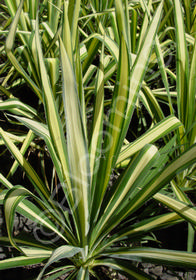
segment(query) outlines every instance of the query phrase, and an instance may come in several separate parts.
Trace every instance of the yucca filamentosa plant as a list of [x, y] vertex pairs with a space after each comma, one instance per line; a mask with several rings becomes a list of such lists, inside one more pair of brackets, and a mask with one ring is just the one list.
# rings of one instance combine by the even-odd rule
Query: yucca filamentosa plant
[[[16, 248], [19, 252], [17, 256], [0, 261], [0, 269], [43, 263], [45, 264], [37, 278], [57, 279], [64, 274], [67, 279], [89, 279], [93, 277], [99, 278], [99, 267], [105, 266], [119, 271], [132, 279], [151, 279], [151, 277], [134, 266], [132, 261], [149, 262], [196, 268], [195, 254], [185, 252], [142, 247], [141, 241], [149, 232], [184, 221], [196, 224], [196, 212], [195, 208], [173, 197], [166, 196], [161, 190], [169, 184], [172, 178], [196, 162], [196, 146], [192, 145], [168, 164], [177, 137], [171, 136], [164, 146], [160, 148], [151, 143], [184, 125], [175, 117], [171, 115], [155, 125], [132, 143], [127, 143], [126, 136], [137, 101], [154, 43], [158, 46], [157, 32], [162, 16], [162, 2], [158, 5], [150, 22], [143, 40], [136, 54], [132, 56], [131, 49], [130, 26], [128, 14], [128, 1], [115, 0], [115, 10], [111, 1], [112, 13], [115, 13], [117, 43], [111, 38], [109, 33], [92, 34], [92, 40], [100, 57], [99, 66], [91, 78], [95, 80], [93, 91], [94, 98], [92, 123], [89, 130], [87, 119], [88, 109], [85, 104], [84, 82], [87, 74], [95, 67], [91, 63], [92, 45], [87, 45], [87, 56], [81, 64], [80, 42], [77, 30], [80, 7], [84, 8], [84, 1], [58, 1], [57, 9], [63, 9], [61, 27], [52, 43], [56, 50], [55, 56], [60, 62], [60, 75], [62, 79], [62, 94], [63, 114], [59, 108], [54, 88], [54, 80], [50, 72], [43, 48], [44, 34], [40, 29], [38, 3], [34, 1], [29, 1], [30, 7], [34, 12], [31, 37], [32, 49], [37, 68], [35, 72], [38, 78], [38, 87], [16, 58], [12, 49], [16, 34], [18, 26], [22, 27], [21, 20], [25, 20], [23, 7], [28, 1], [21, 1], [13, 20], [6, 42], [6, 50], [10, 61], [23, 78], [37, 94], [44, 106], [45, 120], [40, 120], [32, 108], [15, 99], [3, 101], [0, 108], [9, 113], [9, 117], [15, 119], [29, 129], [25, 143], [27, 147], [33, 140], [33, 135], [43, 139], [52, 160], [58, 179], [58, 186], [61, 197], [55, 195], [53, 189], [46, 185], [25, 157], [24, 151], [20, 150], [6, 131], [0, 128], [1, 139], [25, 172], [34, 188], [33, 193], [27, 185], [14, 185], [0, 173], [1, 188], [0, 202], [4, 207], [7, 235], [0, 238], [1, 243]], [[36, 224], [34, 234], [22, 238], [13, 235], [14, 216], [16, 212], [23, 215]], [[143, 210], [142, 219], [138, 219], [138, 210], [151, 199], [155, 199], [167, 205], [172, 211], [162, 215]], [[112, 79], [115, 77], [114, 87], [110, 87], [112, 95], [106, 117], [104, 104], [109, 78], [108, 60], [114, 68]], [[128, 158], [129, 162], [119, 173], [115, 183], [108, 188], [111, 176], [123, 161]], [[105, 22], [97, 19], [98, 25], [101, 31]], [[92, 1], [92, 7], [96, 8], [97, 1]], [[122, 241], [130, 246], [121, 246]]]
[[[165, 86], [164, 88], [155, 88], [151, 93], [160, 102], [166, 102], [168, 109], [173, 116], [174, 112], [183, 125], [177, 129], [176, 134], [175, 151], [170, 159], [173, 159], [178, 156], [195, 143], [196, 139], [195, 119], [196, 117], [196, 102], [195, 98], [196, 86], [196, 45], [195, 26], [196, 28], [195, 17], [196, 7], [193, 0], [188, 3], [185, 1], [164, 1], [164, 8], [166, 16], [161, 24], [162, 28], [165, 23], [165, 29], [161, 36], [161, 40], [174, 47], [172, 52], [170, 48], [168, 60], [164, 59], [167, 65], [162, 64], [161, 71], [162, 79]], [[169, 191], [168, 195], [176, 196], [179, 200], [185, 202], [190, 205], [194, 206], [195, 169], [195, 166], [193, 165], [174, 177], [170, 183], [171, 187]], [[192, 251], [194, 247], [195, 231], [194, 227], [190, 223], [188, 228], [187, 249], [188, 251]], [[164, 111], [159, 106], [159, 115], [164, 115]], [[161, 48], [159, 64], [164, 53]], [[158, 50], [155, 44], [156, 53]]]

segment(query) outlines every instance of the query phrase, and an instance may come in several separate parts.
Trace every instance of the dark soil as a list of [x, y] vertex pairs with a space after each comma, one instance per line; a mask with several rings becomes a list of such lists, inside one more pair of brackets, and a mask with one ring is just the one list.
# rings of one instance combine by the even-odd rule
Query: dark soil
[[[138, 267], [153, 278], [157, 280], [195, 280], [196, 278], [196, 271], [190, 270], [192, 271], [187, 272], [182, 269], [178, 268], [171, 268], [160, 265], [157, 265], [145, 263], [138, 263]], [[39, 266], [34, 266], [24, 267], [0, 271], [0, 279], [3, 280], [35, 280], [40, 270], [40, 266], [38, 265]], [[128, 280], [130, 279], [118, 273], [107, 268], [102, 268], [101, 278], [99, 279], [106, 280]], [[68, 277], [66, 275], [59, 278], [57, 279], [60, 280], [64, 280]]]
[[3, 280], [35, 280], [38, 275], [39, 271], [40, 271], [39, 267], [37, 268], [32, 267], [28, 267], [26, 268], [22, 267], [20, 268], [10, 269], [2, 271], [0, 271], [0, 279]]

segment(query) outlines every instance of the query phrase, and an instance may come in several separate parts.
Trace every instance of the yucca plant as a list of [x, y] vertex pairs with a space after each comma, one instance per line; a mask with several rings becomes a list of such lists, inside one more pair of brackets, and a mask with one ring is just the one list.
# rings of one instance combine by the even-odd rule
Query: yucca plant
[[[174, 1], [175, 34], [176, 38], [175, 42], [176, 46], [176, 90], [177, 112], [178, 117], [184, 125], [184, 129], [179, 129], [177, 141], [177, 146], [179, 147], [176, 154], [181, 154], [189, 147], [196, 142], [196, 131], [195, 127], [196, 113], [196, 104], [195, 99], [196, 85], [195, 80], [196, 82], [196, 54], [195, 19], [196, 6], [191, 8], [191, 1], [189, 6], [187, 1], [183, 1], [183, 6], [184, 10], [182, 10], [182, 6], [179, 1]], [[176, 196], [180, 200], [190, 204], [190, 205], [194, 205], [194, 200], [191, 195], [192, 190], [195, 184], [195, 166], [187, 169], [175, 178], [171, 183], [174, 192]], [[195, 231], [191, 224], [189, 224], [188, 240], [187, 247], [189, 251], [193, 251]], [[191, 191], [189, 195], [187, 195], [187, 191]]]
[[[1, 188], [0, 203], [4, 205], [5, 218], [8, 236], [0, 237], [1, 243], [16, 248], [19, 254], [13, 258], [1, 260], [0, 269], [4, 269], [32, 264], [42, 263], [46, 264], [37, 278], [56, 279], [65, 274], [67, 279], [89, 279], [93, 277], [99, 278], [98, 267], [106, 266], [120, 271], [131, 279], [151, 279], [151, 277], [135, 267], [131, 261], [142, 261], [196, 268], [195, 254], [183, 252], [142, 247], [142, 240], [149, 232], [184, 221], [196, 225], [196, 210], [188, 204], [169, 197], [159, 191], [169, 184], [173, 177], [196, 162], [196, 146], [192, 145], [183, 153], [169, 163], [169, 157], [173, 155], [173, 149], [176, 139], [176, 135], [163, 147], [159, 149], [151, 143], [184, 125], [175, 117], [171, 116], [156, 125], [133, 143], [123, 146], [133, 113], [162, 15], [162, 2], [158, 7], [147, 29], [146, 35], [133, 62], [131, 54], [131, 43], [127, 27], [128, 21], [122, 0], [115, 0], [115, 11], [119, 41], [119, 49], [106, 37], [102, 37], [102, 46], [100, 50], [100, 62], [96, 77], [95, 98], [92, 124], [89, 134], [85, 102], [80, 54], [77, 47], [74, 54], [71, 39], [72, 33], [66, 1], [64, 1], [64, 23], [62, 33], [58, 38], [61, 65], [62, 91], [65, 119], [65, 130], [52, 88], [52, 82], [44, 59], [42, 43], [43, 38], [39, 32], [38, 11], [36, 15], [34, 45], [40, 72], [41, 96], [43, 100], [46, 124], [31, 113], [31, 106], [13, 108], [12, 115], [19, 122], [29, 128], [29, 133], [37, 135], [44, 140], [54, 165], [58, 178], [59, 193], [63, 194], [63, 199], [58, 197], [52, 188], [46, 185], [16, 145], [8, 133], [0, 128], [1, 139], [24, 170], [34, 188], [33, 193], [28, 186], [14, 185], [0, 173]], [[104, 123], [104, 102], [106, 57], [109, 51], [117, 60], [117, 74], [107, 119]], [[35, 223], [34, 236], [13, 236], [14, 215], [16, 212], [23, 215]], [[160, 215], [155, 211], [143, 213], [141, 219], [137, 211], [150, 200], [154, 198], [166, 204], [173, 211]], [[11, 51], [16, 30], [23, 8], [23, 1], [21, 1], [14, 19], [6, 42], [7, 48]], [[115, 184], [109, 187], [110, 178], [121, 161], [131, 157], [127, 166], [119, 173]], [[25, 143], [30, 143], [33, 139], [28, 135]], [[120, 244], [126, 242], [130, 245], [123, 248]], [[12, 105], [6, 104], [9, 111]]]
[[[165, 25], [165, 29], [160, 36], [168, 41], [168, 36], [170, 44], [173, 46], [173, 54], [171, 54], [171, 62], [167, 67], [162, 63], [162, 76], [164, 84], [164, 89], [156, 88], [150, 93], [155, 96], [159, 102], [164, 102], [170, 111], [171, 114], [175, 114], [184, 125], [178, 129], [176, 144], [176, 150], [172, 157], [174, 158], [182, 153], [192, 145], [195, 143], [196, 136], [195, 131], [196, 104], [195, 101], [195, 81], [196, 77], [195, 73], [196, 65], [196, 52], [195, 29], [195, 16], [196, 8], [194, 5], [194, 1], [164, 1], [164, 7], [166, 15], [164, 20], [159, 28], [159, 30]], [[188, 168], [174, 178], [171, 182], [170, 195], [174, 196], [178, 199], [194, 206], [195, 166], [190, 167], [192, 168]], [[193, 251], [194, 239], [195, 231], [189, 223], [189, 229], [187, 247], [187, 251]], [[163, 50], [160, 49], [160, 54], [156, 51], [157, 55], [157, 59], [161, 61], [160, 55], [163, 57]], [[157, 114], [162, 115], [165, 113], [157, 107]], [[154, 108], [156, 110], [155, 105]]]

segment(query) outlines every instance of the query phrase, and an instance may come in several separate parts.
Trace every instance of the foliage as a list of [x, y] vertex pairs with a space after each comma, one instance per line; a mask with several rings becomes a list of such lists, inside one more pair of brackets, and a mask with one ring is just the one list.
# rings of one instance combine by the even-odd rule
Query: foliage
[[[3, 6], [7, 21], [0, 33], [7, 34], [7, 27], [12, 21], [2, 52], [9, 59], [2, 64], [0, 75], [3, 75], [3, 82], [0, 88], [3, 99], [0, 103], [0, 108], [9, 122], [20, 124], [23, 132], [19, 137], [13, 129], [11, 134], [0, 128], [1, 144], [9, 150], [16, 160], [8, 174], [9, 180], [2, 172], [0, 176], [1, 188], [0, 203], [4, 208], [7, 231], [7, 236], [0, 237], [0, 243], [17, 248], [18, 256], [0, 261], [0, 270], [8, 268], [44, 262], [45, 265], [36, 279], [55, 279], [66, 274], [68, 279], [88, 279], [93, 276], [99, 278], [98, 266], [106, 266], [120, 271], [131, 279], [152, 279], [133, 265], [132, 261], [159, 262], [175, 266], [196, 267], [195, 253], [158, 249], [142, 246], [142, 242], [154, 231], [186, 220], [190, 225], [188, 248], [191, 252], [196, 221], [196, 211], [190, 199], [178, 185], [180, 180], [187, 186], [187, 175], [191, 180], [190, 186], [194, 186], [195, 178], [196, 149], [195, 140], [195, 41], [194, 32], [187, 20], [188, 37], [185, 32], [180, 0], [174, 0], [174, 9], [170, 7], [170, 1], [156, 3], [141, 1], [137, 3], [129, 1], [82, 1], [78, 0], [66, 1], [12, 1], [6, 0]], [[47, 180], [37, 173], [35, 168], [27, 159], [25, 153], [30, 145], [42, 151], [42, 147], [36, 147], [36, 138], [42, 139], [52, 160], [56, 180]], [[128, 130], [132, 127], [134, 111], [143, 112], [144, 106], [152, 119], [148, 130], [144, 115], [139, 120], [144, 124], [145, 132], [137, 131], [139, 137], [130, 143], [126, 138]], [[14, 216], [16, 212], [25, 216], [35, 224], [32, 236], [14, 236], [13, 231]], [[12, 92], [19, 84], [28, 85], [32, 91], [30, 98], [36, 100], [36, 107], [24, 102]], [[176, 71], [165, 66], [164, 59], [168, 58], [168, 46], [172, 41], [177, 50]], [[19, 164], [29, 179], [29, 185], [18, 185], [10, 181]], [[167, 25], [171, 23], [171, 12], [176, 18], [176, 39], [170, 31], [168, 42], [165, 34]], [[150, 205], [155, 198], [171, 210], [161, 214]], [[166, 117], [160, 105], [159, 100], [167, 102], [170, 115]], [[177, 92], [171, 92], [170, 77], [177, 81]], [[110, 187], [110, 179], [117, 173], [116, 182]], [[191, 68], [188, 72], [188, 56], [191, 56]], [[161, 77], [161, 82], [153, 83], [155, 77]], [[127, 247], [119, 246], [124, 241], [131, 245]], [[163, 144], [159, 146], [156, 141], [163, 138]], [[162, 81], [164, 89], [158, 88]], [[174, 109], [177, 103], [177, 113], [176, 117]], [[9, 69], [9, 73], [5, 76], [5, 69]], [[187, 40], [191, 45], [187, 49]], [[29, 130], [26, 134], [24, 127]]]

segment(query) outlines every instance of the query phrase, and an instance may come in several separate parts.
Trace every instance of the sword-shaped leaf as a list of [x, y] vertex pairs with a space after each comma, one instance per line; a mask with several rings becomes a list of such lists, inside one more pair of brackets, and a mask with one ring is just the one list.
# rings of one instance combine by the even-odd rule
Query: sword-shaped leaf
[[196, 103], [195, 99], [196, 85], [196, 40], [195, 38], [195, 43], [193, 47], [193, 53], [192, 60], [190, 68], [189, 85], [189, 90], [188, 94], [189, 98], [189, 104], [187, 104], [188, 120], [188, 127], [192, 129], [190, 133], [190, 145], [194, 144], [196, 141], [196, 128], [195, 124], [196, 118]]
[[[136, 239], [140, 236], [147, 234], [149, 232], [161, 229], [175, 224], [184, 221], [178, 214], [174, 213], [169, 213], [157, 216], [147, 219], [145, 219], [130, 226], [123, 228], [118, 233], [114, 234], [106, 244], [105, 246], [108, 247], [114, 243], [114, 242], [118, 242], [122, 240], [128, 240], [132, 239], [133, 240], [135, 236], [137, 238]], [[104, 244], [102, 247], [101, 245], [98, 247], [102, 249], [100, 250], [104, 250]]]
[[78, 204], [76, 209], [76, 213], [78, 221], [78, 229], [82, 246], [85, 246], [86, 239], [89, 228], [89, 217], [90, 179], [91, 175], [90, 173], [89, 158], [86, 138], [85, 134], [83, 121], [79, 99], [73, 69], [63, 43], [60, 38], [60, 49], [62, 69], [63, 89], [64, 110], [65, 112], [67, 135], [68, 157], [69, 158], [70, 174], [73, 191], [74, 189], [75, 200]]
[[129, 56], [125, 40], [122, 35], [121, 44], [119, 58], [119, 64], [116, 83], [111, 108], [109, 120], [107, 124], [107, 128], [103, 146], [102, 151], [104, 158], [102, 156], [100, 163], [100, 168], [98, 174], [99, 179], [96, 186], [95, 191], [93, 203], [93, 213], [96, 215], [102, 201], [103, 197], [105, 193], [112, 169], [116, 160], [117, 153], [120, 148], [119, 140], [121, 136], [121, 128], [124, 126], [125, 116], [129, 91], [129, 75], [130, 71]]
[[190, 222], [195, 225], [196, 225], [196, 208], [193, 206], [186, 203], [170, 197], [160, 193], [158, 193], [154, 195], [154, 198], [176, 212], [180, 216], [184, 218], [186, 220]]
[[[116, 21], [118, 26], [118, 30], [119, 36], [123, 35], [123, 36], [126, 41], [129, 51], [130, 53], [131, 47], [130, 28], [129, 23], [129, 19], [127, 18], [127, 14], [125, 14], [123, 5], [123, 1], [120, 0], [115, 0], [116, 16]], [[126, 11], [128, 12], [127, 6], [125, 10]], [[124, 1], [126, 3], [127, 5], [127, 1]]]
[[94, 265], [97, 266], [106, 266], [115, 270], [119, 271], [124, 275], [125, 275], [130, 278], [128, 279], [139, 280], [153, 280], [153, 278], [149, 275], [143, 272], [131, 264], [129, 261], [117, 259], [107, 258], [106, 259], [100, 260], [96, 260]]
[[[56, 226], [56, 225], [52, 223], [48, 217], [45, 215], [49, 213], [49, 211], [46, 211], [46, 213], [43, 212], [43, 208], [42, 210], [35, 205], [31, 202], [26, 200], [23, 200], [17, 207], [17, 212], [31, 220], [37, 224], [41, 225], [57, 233], [60, 237], [64, 239], [65, 238]], [[9, 190], [16, 189], [14, 188], [16, 187], [9, 183], [9, 182], [1, 173], [0, 175], [0, 182]], [[71, 239], [74, 240], [74, 238], [67, 227], [65, 223], [65, 218], [63, 213], [61, 211], [61, 217], [60, 215], [61, 223], [64, 223], [64, 227], [65, 227], [68, 234], [67, 236], [72, 236]], [[6, 192], [2, 192], [1, 194], [0, 201], [3, 203], [4, 198], [5, 200], [5, 196], [7, 193], [7, 189]], [[37, 200], [39, 200], [38, 198], [34, 196]], [[30, 193], [27, 194], [31, 195]]]
[[40, 280], [42, 277], [47, 267], [56, 262], [60, 260], [61, 259], [68, 259], [73, 257], [77, 254], [82, 252], [82, 248], [67, 245], [63, 245], [56, 249], [52, 254], [50, 258], [44, 267], [41, 271], [37, 278], [37, 280]]
[[71, 32], [71, 35], [72, 45], [75, 51], [76, 45], [76, 41], [78, 25], [79, 16], [81, 0], [71, 0], [69, 1], [68, 12], [69, 24]]
[[93, 198], [94, 190], [94, 186], [96, 182], [97, 174], [98, 169], [99, 167], [101, 152], [102, 141], [103, 133], [103, 124], [104, 102], [104, 45], [103, 43], [102, 50], [99, 68], [96, 81], [96, 99], [94, 109], [93, 120], [92, 129], [92, 133], [90, 143], [89, 153], [90, 159], [90, 165], [92, 177], [91, 179], [92, 181], [91, 185], [92, 191], [92, 196]]
[[162, 8], [163, 4], [161, 1], [161, 3], [157, 9], [146, 33], [145, 37], [134, 62], [130, 75], [130, 84], [129, 93], [128, 108], [126, 116], [127, 117], [124, 128], [123, 129], [123, 133], [121, 134], [125, 134], [129, 125], [135, 106], [134, 106], [137, 99], [138, 95], [146, 70], [146, 69], [149, 59], [150, 54], [153, 47], [156, 34], [161, 18]]
[[69, 5], [68, 1], [66, 1], [64, 0], [63, 18], [62, 35], [62, 41], [66, 50], [68, 56], [71, 64], [73, 68], [73, 56], [72, 41], [70, 28], [68, 16], [68, 5]]
[[[115, 191], [108, 201], [107, 200], [107, 205], [102, 206], [103, 209], [105, 206], [104, 212], [103, 212], [99, 221], [95, 227], [93, 233], [94, 231], [93, 242], [96, 238], [102, 232], [105, 234], [104, 228], [110, 227], [110, 220], [112, 220], [112, 217], [122, 210], [122, 206], [125, 201], [129, 201], [131, 196], [132, 192], [134, 192], [138, 185], [144, 180], [153, 164], [156, 160], [159, 155], [158, 151], [156, 147], [152, 145], [146, 145], [129, 165], [123, 175], [119, 179], [116, 186]], [[119, 218], [118, 222], [122, 221]]]
[[63, 129], [59, 114], [57, 108], [49, 79], [44, 61], [39, 34], [38, 16], [37, 14], [35, 36], [40, 68], [42, 84], [43, 88], [43, 97], [47, 122], [52, 143], [61, 163], [62, 171], [68, 189], [67, 194], [68, 192], [67, 198], [72, 205], [74, 205], [72, 190], [71, 188], [69, 174], [69, 170], [67, 154], [66, 143]]
[[47, 259], [50, 255], [47, 254], [43, 256], [40, 256], [40, 253], [39, 255], [31, 256], [30, 257], [24, 256], [14, 257], [3, 260], [0, 261], [0, 270], [8, 269], [16, 267], [20, 267], [37, 264], [41, 263]]
[[30, 118], [37, 117], [37, 113], [35, 109], [30, 106], [25, 104], [19, 100], [17, 99], [11, 98], [0, 102], [0, 110], [6, 110], [10, 112], [15, 114], [24, 116]]
[[176, 117], [170, 116], [157, 124], [151, 129], [144, 133], [143, 135], [133, 142], [127, 145], [120, 153], [119, 157], [117, 161], [117, 164], [130, 157], [137, 152], [147, 144], [152, 143], [160, 139], [179, 127], [181, 123]]
[[48, 21], [51, 28], [54, 33], [58, 30], [57, 29], [59, 22], [59, 17], [61, 10], [62, 0], [50, 0], [52, 1], [48, 1], [47, 6], [48, 4]]
[[[5, 217], [8, 235], [10, 242], [15, 248], [24, 253], [20, 247], [16, 244], [15, 239], [14, 239], [12, 234], [14, 221], [14, 215], [16, 211], [16, 209], [18, 205], [25, 197], [30, 196], [37, 200], [38, 203], [41, 204], [43, 208], [47, 209], [47, 207], [40, 199], [35, 196], [29, 191], [21, 186], [16, 186], [12, 188], [7, 192], [7, 193], [4, 200], [4, 205]], [[46, 220], [45, 224], [54, 232], [61, 238], [63, 238], [63, 240], [67, 240], [60, 231], [57, 226], [56, 226], [52, 223]], [[32, 209], [30, 214], [33, 216], [33, 213], [36, 207], [32, 207], [34, 208]], [[44, 218], [42, 217], [41, 221], [44, 221]], [[28, 205], [31, 206], [31, 204]], [[44, 216], [46, 215], [41, 215]]]
[[118, 249], [108, 250], [108, 256], [111, 257], [111, 256], [116, 258], [133, 260], [141, 262], [147, 262], [154, 263], [154, 262], [162, 264], [170, 265], [170, 264], [178, 266], [188, 267], [192, 268], [196, 268], [196, 254], [194, 253], [188, 253], [179, 251], [169, 250], [160, 249], [148, 248], [144, 248], [128, 249], [124, 250], [120, 248]]
[[174, 176], [190, 166], [196, 162], [196, 144], [189, 149], [177, 158], [163, 168], [162, 171], [157, 172], [151, 180], [146, 185], [141, 188], [131, 200], [129, 205], [128, 205], [119, 213], [118, 218], [129, 215], [134, 211], [140, 207], [148, 198], [152, 196], [165, 186], [171, 181]]
[[[178, 100], [177, 98], [178, 106], [178, 116], [179, 118], [185, 126], [186, 129], [187, 127], [187, 122], [188, 118], [187, 109], [190, 110], [189, 106], [193, 106], [194, 105], [189, 103], [188, 88], [189, 66], [189, 60], [187, 47], [185, 33], [184, 19], [182, 11], [182, 6], [179, 0], [174, 0], [174, 16], [175, 20], [176, 36], [177, 54], [176, 59], [177, 69], [177, 88]], [[187, 104], [189, 104], [188, 106], [187, 108]]]

